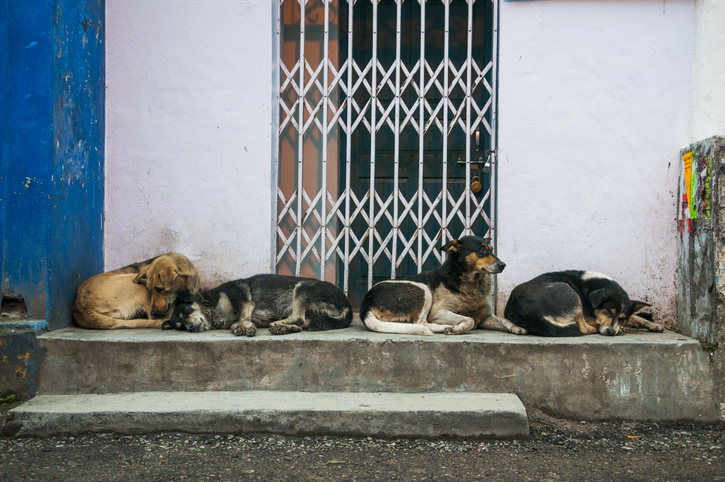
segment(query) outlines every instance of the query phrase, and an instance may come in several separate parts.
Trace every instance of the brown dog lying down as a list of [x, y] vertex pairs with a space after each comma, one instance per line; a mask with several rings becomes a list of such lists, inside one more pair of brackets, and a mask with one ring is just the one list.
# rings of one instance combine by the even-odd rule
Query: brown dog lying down
[[96, 275], [85, 281], [78, 289], [72, 312], [78, 326], [95, 329], [148, 328], [160, 328], [164, 321], [170, 317], [178, 293], [185, 290], [196, 292], [200, 287], [200, 279], [196, 269], [187, 257], [178, 253], [168, 253], [112, 271]]

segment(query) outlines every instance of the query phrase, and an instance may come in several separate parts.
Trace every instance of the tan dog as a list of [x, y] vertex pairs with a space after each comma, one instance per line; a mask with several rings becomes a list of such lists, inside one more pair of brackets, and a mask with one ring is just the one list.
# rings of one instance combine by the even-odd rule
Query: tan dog
[[73, 317], [80, 327], [95, 329], [145, 328], [160, 328], [164, 321], [169, 318], [178, 293], [185, 290], [196, 292], [200, 287], [200, 279], [196, 269], [186, 256], [176, 253], [167, 253], [157, 257], [112, 271], [99, 274], [88, 279], [79, 287], [73, 309]]

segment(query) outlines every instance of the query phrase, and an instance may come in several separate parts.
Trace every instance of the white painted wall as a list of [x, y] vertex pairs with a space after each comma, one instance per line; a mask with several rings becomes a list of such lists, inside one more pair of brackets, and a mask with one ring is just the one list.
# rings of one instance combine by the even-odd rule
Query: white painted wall
[[[673, 321], [675, 293], [675, 198], [679, 148], [689, 143], [693, 79], [695, 2], [688, 0], [549, 0], [529, 2], [501, 2], [499, 120], [499, 255], [509, 266], [498, 278], [502, 305], [513, 286], [547, 270], [592, 268], [617, 278], [632, 296], [654, 301], [657, 313]], [[106, 269], [111, 269], [167, 250], [185, 252], [198, 267], [207, 285], [271, 269], [273, 31], [271, 1], [211, 0], [152, 1], [107, 0]]]
[[272, 58], [272, 2], [248, 0], [107, 0], [106, 194], [105, 241], [105, 265], [108, 270], [167, 251], [183, 252], [195, 263], [206, 285], [271, 270], [272, 190]]
[[725, 0], [697, 0], [695, 11], [695, 52], [693, 74], [692, 134], [690, 140], [694, 142], [717, 135], [725, 137]]
[[661, 321], [674, 322], [676, 249], [675, 236], [675, 195], [677, 191], [679, 149], [689, 143], [695, 4], [690, 0], [549, 0], [534, 2], [501, 2], [500, 32], [499, 150], [498, 185], [499, 226], [498, 253], [508, 266], [498, 278], [501, 306], [513, 286], [548, 270], [587, 269], [604, 272], [618, 280], [631, 296], [651, 300]]

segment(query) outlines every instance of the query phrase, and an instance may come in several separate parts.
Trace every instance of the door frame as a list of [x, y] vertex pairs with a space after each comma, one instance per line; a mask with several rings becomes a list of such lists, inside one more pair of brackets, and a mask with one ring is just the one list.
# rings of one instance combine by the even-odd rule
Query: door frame
[[[278, 122], [275, 134], [274, 197], [273, 265], [275, 272], [341, 281], [341, 288], [347, 293], [349, 286], [349, 264], [354, 255], [370, 260], [368, 282], [371, 286], [373, 265], [382, 255], [391, 260], [391, 279], [396, 276], [395, 267], [398, 262], [397, 241], [388, 247], [391, 238], [398, 240], [399, 208], [407, 209], [396, 196], [390, 203], [369, 192], [359, 197], [351, 190], [349, 163], [345, 170], [335, 165], [340, 153], [330, 153], [330, 146], [339, 149], [341, 136], [347, 136], [346, 149], [350, 149], [349, 130], [362, 126], [383, 128], [392, 122], [398, 131], [401, 118], [409, 114], [407, 106], [402, 110], [400, 101], [371, 109], [372, 99], [362, 106], [350, 104], [353, 96], [342, 95], [351, 89], [368, 88], [371, 93], [380, 87], [378, 82], [391, 83], [400, 100], [401, 83], [424, 85], [424, 93], [435, 86], [442, 68], [444, 92], [450, 93], [452, 72], [455, 82], [465, 82], [466, 89], [487, 88], [489, 93], [486, 106], [473, 106], [467, 96], [464, 132], [469, 133], [466, 145], [466, 193], [470, 193], [471, 135], [477, 124], [483, 125], [490, 134], [490, 186], [486, 201], [472, 206], [469, 195], [450, 210], [448, 192], [437, 201], [441, 204], [441, 229], [433, 239], [426, 239], [421, 224], [417, 230], [416, 266], [419, 272], [430, 255], [442, 263], [442, 253], [435, 247], [458, 235], [447, 230], [452, 216], [464, 216], [464, 234], [470, 233], [471, 220], [484, 214], [486, 202], [490, 210], [486, 223], [495, 250], [497, 220], [497, 172], [498, 44], [499, 0], [490, 0], [492, 8], [491, 57], [488, 65], [478, 66], [469, 49], [466, 64], [452, 70], [446, 60], [443, 66], [427, 66], [417, 69], [418, 79], [408, 78], [412, 69], [399, 64], [400, 34], [396, 35], [397, 64], [394, 69], [373, 68], [375, 57], [366, 67], [352, 63], [353, 9], [348, 9], [347, 19], [339, 17], [341, 0], [277, 0], [277, 17], [276, 51], [279, 64], [276, 103]], [[461, 112], [443, 101], [444, 123], [450, 128], [460, 124]], [[375, 221], [388, 214], [392, 219], [393, 231], [384, 237], [375, 232]], [[339, 42], [343, 35], [348, 35], [348, 56], [343, 60], [331, 53], [330, 46]], [[352, 221], [362, 218], [368, 223], [368, 233], [357, 239], [351, 231]], [[424, 203], [419, 200], [416, 220], [432, 217], [435, 209], [424, 212]], [[468, 3], [468, 41], [470, 47], [473, 4], [473, 0]], [[374, 11], [373, 28], [376, 33], [378, 0], [355, 0], [359, 2], [371, 1]], [[457, 0], [440, 0], [446, 11], [445, 21], [448, 26], [450, 5]], [[449, 162], [443, 149], [443, 182], [445, 187]], [[310, 160], [310, 140], [318, 141], [316, 154]], [[296, 17], [297, 43], [289, 41]], [[335, 39], [334, 24], [339, 28], [344, 24], [348, 28]], [[283, 144], [295, 137], [296, 145], [284, 152]], [[373, 148], [371, 158], [371, 178], [374, 182], [375, 156]], [[402, 0], [393, 0], [397, 6], [399, 31]], [[429, 116], [425, 129], [441, 123]], [[296, 64], [289, 61], [291, 45], [296, 56]], [[339, 177], [331, 186], [331, 168]], [[427, 106], [417, 105], [424, 119]], [[422, 5], [421, 17], [425, 18], [425, 2], [417, 2]], [[446, 28], [445, 39], [447, 53], [449, 33]], [[290, 163], [290, 155], [296, 148], [294, 162]], [[472, 123], [472, 109], [479, 115]], [[374, 53], [378, 36], [374, 33]], [[342, 155], [350, 163], [349, 152]], [[425, 64], [424, 52], [419, 63]], [[370, 134], [374, 138], [376, 129], [371, 129]], [[370, 73], [372, 82], [365, 82]], [[433, 71], [436, 76], [425, 77]], [[321, 59], [312, 58], [321, 53]], [[419, 184], [419, 197], [423, 191]]]

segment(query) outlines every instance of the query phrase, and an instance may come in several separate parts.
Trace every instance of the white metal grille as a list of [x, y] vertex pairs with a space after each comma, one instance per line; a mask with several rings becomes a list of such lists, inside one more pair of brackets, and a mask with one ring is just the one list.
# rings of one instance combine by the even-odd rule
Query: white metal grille
[[[372, 286], [375, 276], [396, 277], [442, 263], [441, 245], [466, 233], [494, 237], [495, 165], [491, 167], [482, 193], [471, 192], [471, 167], [482, 168], [483, 150], [474, 140], [483, 135], [493, 155], [486, 158], [495, 163], [495, 108], [497, 0], [389, 0], [279, 0], [279, 49], [280, 59], [278, 184], [275, 259], [278, 272], [338, 281], [348, 293], [351, 279]], [[464, 159], [450, 159], [452, 149], [460, 152]], [[487, 11], [488, 24], [475, 17]], [[407, 159], [405, 175], [401, 175], [403, 158]]]

